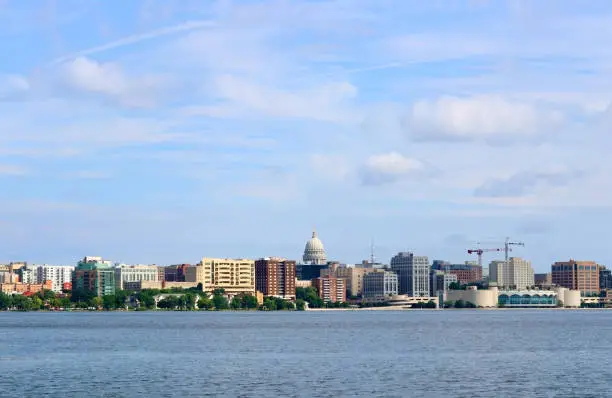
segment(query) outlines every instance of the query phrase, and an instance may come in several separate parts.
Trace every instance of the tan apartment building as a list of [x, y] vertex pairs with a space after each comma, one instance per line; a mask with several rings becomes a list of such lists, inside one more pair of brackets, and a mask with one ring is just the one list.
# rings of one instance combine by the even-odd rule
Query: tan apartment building
[[599, 282], [599, 265], [593, 261], [578, 261], [570, 259], [568, 262], [555, 262], [552, 266], [552, 283], [573, 290], [578, 290], [583, 294], [599, 293], [600, 289]]
[[189, 267], [185, 269], [185, 281], [189, 282], [202, 283], [203, 290], [210, 293], [216, 289], [224, 289], [227, 295], [248, 294], [255, 295], [255, 266], [253, 260], [241, 259], [203, 258], [200, 263], [193, 267]]
[[328, 302], [346, 302], [346, 286], [345, 279], [341, 278], [331, 277], [320, 277], [312, 280], [312, 286], [316, 288], [319, 296], [323, 301]]
[[334, 276], [338, 278], [342, 278], [346, 280], [346, 288], [348, 292], [351, 296], [362, 296], [363, 292], [363, 280], [365, 275], [372, 272], [376, 272], [374, 268], [343, 267], [337, 267]]
[[272, 296], [290, 300], [296, 299], [296, 262], [280, 258], [270, 257], [272, 258], [265, 258], [255, 261], [255, 287], [257, 291], [261, 292], [266, 296]]

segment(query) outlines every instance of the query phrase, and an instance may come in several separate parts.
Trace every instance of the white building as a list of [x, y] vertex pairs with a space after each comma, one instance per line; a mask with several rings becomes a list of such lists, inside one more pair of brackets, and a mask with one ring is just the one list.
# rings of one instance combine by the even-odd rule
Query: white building
[[417, 297], [430, 297], [430, 265], [427, 256], [415, 256], [410, 252], [400, 252], [391, 259], [391, 270], [398, 274], [398, 279], [399, 294]]
[[304, 264], [324, 265], [327, 261], [327, 256], [323, 245], [316, 232], [317, 231], [313, 231], [312, 238], [307, 241], [305, 247], [303, 257]]
[[52, 290], [55, 292], [61, 292], [63, 288], [64, 283], [72, 281], [72, 274], [75, 269], [75, 266], [62, 266], [46, 265], [36, 265], [37, 283], [43, 283], [48, 280], [52, 281]]
[[120, 290], [124, 290], [124, 284], [132, 282], [157, 282], [163, 280], [163, 270], [160, 270], [160, 267], [153, 265], [133, 265], [119, 264], [115, 266], [115, 278], [116, 288]]
[[390, 296], [394, 296], [398, 294], [398, 278], [397, 273], [383, 270], [376, 270], [363, 275], [363, 298], [384, 298]]
[[517, 257], [511, 257], [507, 263], [504, 261], [491, 261], [489, 268], [489, 283], [496, 283], [498, 287], [511, 288], [521, 290], [528, 288], [535, 285], [534, 278], [534, 271], [531, 265], [531, 262]]

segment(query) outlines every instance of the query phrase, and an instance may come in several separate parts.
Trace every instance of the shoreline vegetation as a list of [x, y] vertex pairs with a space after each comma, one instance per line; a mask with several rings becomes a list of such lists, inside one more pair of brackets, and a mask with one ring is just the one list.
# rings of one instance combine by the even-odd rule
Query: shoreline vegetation
[[435, 302], [421, 303], [418, 307], [392, 306], [387, 303], [364, 303], [358, 304], [325, 302], [319, 297], [316, 289], [312, 287], [304, 288], [296, 287], [296, 300], [287, 300], [276, 297], [264, 297], [260, 303], [255, 296], [249, 294], [239, 295], [228, 299], [223, 289], [217, 289], [210, 293], [202, 291], [201, 286], [195, 288], [183, 289], [178, 288], [168, 289], [147, 289], [137, 292], [118, 290], [113, 294], [99, 297], [87, 291], [77, 289], [71, 292], [56, 293], [49, 290], [43, 290], [37, 294], [25, 295], [0, 293], [0, 311], [26, 311], [65, 312], [75, 311], [79, 312], [112, 311], [130, 312], [135, 311], [230, 311], [234, 312], [255, 311], [358, 311], [455, 310], [469, 309], [486, 310], [501, 310], [534, 309], [544, 310], [607, 309], [602, 307], [584, 306], [580, 308], [564, 308], [560, 307], [542, 308], [510, 308], [506, 307], [486, 308], [477, 308], [472, 304], [461, 301], [444, 303], [444, 308], [436, 308]]

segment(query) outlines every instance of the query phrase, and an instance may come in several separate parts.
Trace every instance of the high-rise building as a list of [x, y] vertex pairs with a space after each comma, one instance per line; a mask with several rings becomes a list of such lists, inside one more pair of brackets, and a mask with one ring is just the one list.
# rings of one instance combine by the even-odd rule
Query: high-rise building
[[429, 273], [430, 267], [428, 257], [424, 256], [416, 256], [411, 252], [400, 252], [391, 259], [391, 270], [397, 273], [399, 282], [399, 294], [405, 294], [411, 296], [430, 297], [429, 284]]
[[437, 296], [439, 292], [446, 292], [450, 287], [452, 283], [458, 282], [457, 275], [448, 272], [432, 269], [430, 273], [430, 295]]
[[534, 278], [534, 272], [530, 261], [515, 257], [511, 257], [507, 263], [504, 261], [491, 261], [489, 268], [489, 283], [496, 283], [498, 287], [512, 288], [521, 290], [529, 288], [535, 285]]
[[382, 270], [376, 270], [371, 272], [370, 272], [363, 275], [363, 299], [379, 299], [399, 294], [398, 293], [398, 275], [394, 272]]
[[292, 300], [296, 298], [296, 262], [279, 258], [271, 257], [262, 259], [255, 260], [255, 286], [256, 290], [261, 292], [266, 296], [272, 296]]
[[552, 266], [552, 283], [573, 290], [579, 290], [583, 294], [589, 294], [598, 293], [600, 290], [599, 271], [599, 267], [597, 263], [593, 261], [578, 261], [571, 259], [566, 262], [555, 262]]
[[255, 268], [253, 260], [239, 259], [203, 258], [201, 262], [195, 266], [186, 268], [185, 273], [185, 281], [190, 282], [201, 283], [204, 291], [208, 292], [212, 292], [217, 289], [224, 289], [225, 293], [229, 295], [248, 294], [255, 295]]
[[37, 279], [37, 283], [43, 283], [47, 281], [52, 281], [52, 290], [55, 292], [61, 292], [63, 289], [64, 283], [72, 281], [72, 274], [76, 268], [72, 266], [60, 266], [48, 265], [40, 265], [36, 267]]
[[353, 297], [362, 296], [363, 290], [363, 280], [364, 276], [370, 273], [375, 271], [375, 268], [364, 268], [344, 265], [336, 268], [334, 276], [340, 278], [346, 279], [346, 285], [348, 293]]
[[312, 286], [316, 288], [319, 296], [323, 301], [328, 302], [346, 302], [346, 287], [345, 280], [341, 278], [331, 277], [320, 277], [312, 279]]
[[600, 290], [605, 290], [612, 289], [612, 270], [608, 269], [604, 266], [600, 265], [599, 268], [599, 280]]
[[112, 267], [112, 262], [103, 260], [99, 257], [86, 257], [79, 262], [73, 273], [72, 284], [73, 291], [79, 290], [92, 293], [100, 297], [106, 295], [111, 295], [115, 293], [115, 271]]
[[133, 282], [161, 282], [160, 276], [159, 267], [154, 265], [133, 265], [119, 264], [114, 267], [115, 273], [116, 288], [120, 290], [126, 289], [126, 284], [130, 284]]
[[473, 283], [479, 282], [483, 280], [483, 268], [477, 264], [474, 264], [470, 262], [466, 262], [463, 264], [452, 264], [448, 262], [440, 260], [434, 260], [431, 268], [435, 270], [445, 271], [446, 273], [456, 275], [457, 279], [457, 282], [463, 285]]

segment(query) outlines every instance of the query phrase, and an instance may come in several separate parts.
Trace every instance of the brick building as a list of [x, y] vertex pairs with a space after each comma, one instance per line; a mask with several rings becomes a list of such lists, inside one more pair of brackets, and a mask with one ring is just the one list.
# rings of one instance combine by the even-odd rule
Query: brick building
[[324, 301], [329, 302], [346, 302], [346, 283], [345, 279], [333, 277], [320, 277], [312, 279], [312, 286], [316, 288], [318, 292], [319, 297]]
[[599, 265], [593, 261], [580, 261], [570, 260], [566, 262], [555, 262], [552, 266], [552, 283], [573, 290], [578, 290], [585, 294], [599, 293], [600, 289], [599, 272]]
[[262, 292], [264, 296], [272, 296], [290, 300], [294, 300], [296, 296], [296, 262], [294, 261], [274, 257], [261, 259], [255, 261], [255, 287], [257, 291]]

